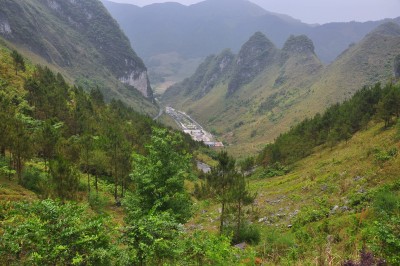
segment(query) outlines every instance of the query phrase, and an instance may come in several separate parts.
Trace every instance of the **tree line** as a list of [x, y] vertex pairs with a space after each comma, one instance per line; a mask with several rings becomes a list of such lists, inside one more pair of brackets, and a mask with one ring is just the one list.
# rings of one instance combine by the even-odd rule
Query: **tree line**
[[[27, 162], [35, 158], [43, 162], [46, 175], [44, 182], [50, 182], [54, 190], [45, 192], [65, 200], [75, 198], [78, 186], [79, 172], [86, 174], [88, 191], [97, 190], [97, 181], [100, 176], [115, 184], [114, 195], [116, 201], [123, 197], [130, 182], [129, 177], [131, 169], [130, 161], [132, 149], [140, 153], [145, 153], [144, 144], [150, 140], [152, 127], [159, 126], [148, 117], [138, 113], [117, 100], [106, 103], [101, 92], [98, 88], [91, 88], [89, 94], [82, 87], [69, 86], [61, 74], [55, 74], [48, 67], [36, 66], [31, 73], [24, 73], [22, 88], [17, 88], [11, 79], [2, 79], [0, 86], [0, 118], [2, 122], [0, 126], [0, 149], [2, 158], [8, 158], [8, 168], [15, 171], [18, 181], [22, 185], [31, 184], [33, 189], [38, 189], [40, 180], [33, 181], [28, 179], [34, 177], [25, 166]], [[25, 64], [21, 55], [13, 50], [12, 54], [16, 77], [25, 70]], [[91, 177], [95, 177], [94, 189], [91, 186]]]
[[331, 148], [340, 141], [347, 141], [358, 131], [367, 128], [370, 121], [374, 120], [383, 121], [385, 129], [392, 125], [400, 115], [400, 84], [389, 83], [384, 86], [378, 83], [371, 87], [364, 87], [355, 93], [351, 99], [347, 100], [342, 103], [338, 103], [330, 107], [322, 114], [317, 114], [312, 118], [307, 118], [292, 128], [287, 132], [280, 135], [272, 144], [268, 144], [258, 156], [257, 160], [259, 164], [266, 166], [270, 166], [277, 163], [290, 164], [311, 154], [314, 148], [320, 145], [326, 145]]

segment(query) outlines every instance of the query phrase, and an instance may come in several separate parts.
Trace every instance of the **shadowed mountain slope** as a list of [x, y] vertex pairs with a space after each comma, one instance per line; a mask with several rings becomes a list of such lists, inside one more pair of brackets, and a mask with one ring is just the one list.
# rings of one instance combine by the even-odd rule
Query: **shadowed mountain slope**
[[140, 94], [152, 100], [152, 92], [147, 75], [147, 70], [143, 62], [132, 49], [128, 39], [120, 29], [118, 24], [109, 14], [100, 1], [95, 0], [81, 1], [39, 0], [5, 0], [0, 2], [0, 36], [17, 47], [29, 57], [41, 57], [48, 64], [53, 66], [67, 76], [77, 85], [91, 84], [101, 88], [107, 98], [118, 98], [123, 100], [138, 109], [153, 109], [152, 104], [143, 99]]

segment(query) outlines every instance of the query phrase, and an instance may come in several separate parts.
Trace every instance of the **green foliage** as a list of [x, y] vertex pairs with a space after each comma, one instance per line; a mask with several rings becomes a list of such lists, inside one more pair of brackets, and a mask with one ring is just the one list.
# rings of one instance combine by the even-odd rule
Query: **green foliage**
[[60, 199], [65, 200], [72, 200], [76, 198], [76, 192], [78, 191], [79, 179], [79, 174], [76, 168], [69, 162], [62, 157], [58, 157], [50, 162], [50, 171], [52, 178], [53, 183], [55, 187], [55, 191]]
[[97, 212], [98, 213], [104, 213], [105, 208], [108, 202], [108, 199], [105, 197], [96, 193], [90, 193], [88, 202], [91, 209]]
[[178, 257], [176, 253], [177, 251], [177, 244], [176, 239], [183, 231], [182, 226], [176, 222], [174, 217], [168, 212], [158, 212], [154, 209], [149, 214], [141, 216], [133, 217], [131, 214], [127, 220], [129, 225], [125, 228], [123, 242], [129, 246], [132, 262], [141, 265], [146, 264], [151, 265], [153, 261], [162, 260], [171, 260]]
[[238, 162], [238, 164], [242, 173], [247, 172], [252, 170], [252, 169], [255, 165], [255, 158], [251, 156], [250, 156]]
[[385, 122], [385, 127], [387, 127], [393, 123], [392, 119], [395, 115], [398, 118], [400, 115], [400, 86], [395, 86], [391, 84], [384, 89], [385, 93], [380, 100], [377, 105], [377, 111], [376, 116]]
[[195, 231], [194, 233], [183, 237], [181, 241], [182, 245], [182, 252], [179, 259], [175, 265], [254, 265], [255, 257], [254, 251], [249, 248], [242, 250], [231, 246], [231, 239], [224, 235], [216, 235], [201, 231]]
[[[235, 159], [229, 156], [226, 151], [221, 151], [218, 156], [218, 165], [212, 168], [211, 172], [206, 175], [206, 182], [204, 188], [196, 190], [203, 192], [200, 195], [205, 194], [204, 192], [211, 192], [210, 194], [214, 197], [221, 206], [220, 223], [219, 229], [221, 234], [225, 233], [229, 234], [233, 232], [235, 242], [236, 241], [247, 237], [256, 243], [257, 234], [255, 228], [248, 228], [246, 222], [244, 221], [245, 207], [254, 202], [256, 195], [251, 193], [248, 188], [248, 184], [244, 174], [239, 173], [235, 168]], [[229, 214], [232, 214], [232, 219], [230, 219]]]
[[330, 211], [330, 207], [328, 203], [326, 198], [317, 199], [319, 198], [315, 199], [316, 205], [317, 206], [305, 206], [301, 209], [300, 213], [296, 216], [293, 222], [293, 227], [296, 229], [301, 227], [309, 223], [319, 221], [328, 217]]
[[191, 215], [191, 202], [190, 197], [184, 187], [184, 180], [189, 177], [191, 166], [191, 155], [184, 149], [181, 135], [164, 130], [166, 129], [153, 128], [153, 133], [150, 143], [146, 145], [148, 156], [133, 153], [133, 171], [131, 176], [136, 188], [135, 194], [139, 202], [138, 206], [144, 214], [147, 213], [154, 208], [158, 211], [165, 212], [170, 212], [171, 216], [176, 218], [177, 222], [185, 222]]
[[34, 167], [29, 167], [24, 170], [23, 174], [22, 185], [26, 188], [40, 194], [46, 195], [50, 189], [49, 187], [50, 181], [47, 175], [40, 170]]
[[289, 131], [279, 136], [273, 144], [268, 144], [259, 155], [258, 162], [264, 165], [270, 165], [277, 162], [288, 164], [292, 163], [311, 154], [313, 149], [317, 146], [325, 144], [332, 148], [340, 141], [348, 141], [354, 133], [365, 128], [370, 120], [374, 117], [385, 120], [385, 128], [392, 123], [394, 117], [398, 117], [400, 113], [400, 85], [388, 84], [382, 87], [379, 83], [370, 88], [365, 87], [357, 92], [351, 99], [340, 104], [336, 104], [326, 110], [324, 114], [317, 114], [311, 119], [306, 119], [294, 127]]
[[[131, 168], [131, 152], [134, 148], [140, 153], [144, 152], [144, 144], [150, 139], [151, 127], [155, 124], [152, 119], [137, 113], [119, 101], [113, 101], [109, 104], [105, 104], [102, 93], [98, 89], [94, 89], [90, 95], [86, 94], [83, 89], [69, 86], [62, 75], [53, 73], [48, 67], [32, 66], [28, 65], [29, 70], [18, 85], [15, 80], [20, 79], [20, 75], [4, 75], [1, 71], [0, 84], [0, 118], [2, 122], [0, 126], [0, 146], [1, 156], [7, 152], [11, 153], [11, 160], [7, 167], [2, 167], [3, 172], [11, 177], [15, 170], [19, 182], [45, 197], [52, 196], [64, 199], [74, 199], [78, 190], [79, 169], [85, 173], [88, 181], [87, 187], [90, 191], [91, 176], [95, 176], [95, 188], [99, 177], [114, 180], [116, 199], [123, 195], [130, 183], [128, 176]], [[24, 170], [25, 162], [33, 158], [44, 162], [44, 171], [49, 177], [47, 186], [42, 186], [44, 177], [38, 171]], [[5, 54], [6, 58], [10, 56], [9, 65], [12, 61], [10, 54]], [[1, 57], [5, 52], [1, 50]]]
[[382, 166], [383, 163], [392, 159], [397, 156], [398, 152], [397, 148], [395, 147], [393, 147], [388, 150], [376, 149], [373, 151], [374, 155], [375, 162], [380, 165]]
[[373, 205], [374, 209], [381, 213], [385, 213], [390, 215], [394, 214], [400, 210], [400, 196], [395, 194], [396, 193], [388, 189], [381, 189], [376, 192], [374, 196]]
[[[295, 236], [290, 233], [286, 232], [282, 232], [277, 229], [271, 229], [266, 232], [265, 243], [265, 255], [269, 257], [273, 262], [278, 263], [286, 256], [290, 255], [295, 254], [296, 248], [296, 240]], [[291, 257], [295, 260], [296, 258]]]
[[19, 71], [23, 71], [23, 73], [26, 69], [24, 59], [21, 54], [20, 54], [15, 50], [13, 50], [11, 54], [11, 55], [13, 59], [15, 72], [17, 76], [18, 72]]
[[278, 162], [271, 165], [266, 166], [263, 172], [262, 177], [267, 178], [269, 177], [282, 176], [286, 174], [290, 171], [288, 167], [283, 165]]
[[206, 177], [207, 182], [207, 186], [209, 187], [216, 199], [221, 205], [220, 226], [220, 233], [222, 233], [224, 229], [224, 224], [227, 214], [227, 209], [228, 205], [231, 201], [231, 195], [234, 186], [234, 182], [236, 178], [239, 174], [235, 168], [235, 159], [228, 155], [227, 151], [221, 151], [218, 156], [218, 165], [212, 168], [210, 173]]
[[0, 176], [9, 177], [11, 177], [16, 174], [16, 171], [12, 169], [9, 165], [9, 162], [8, 162], [6, 157], [2, 157], [1, 155], [0, 160]]
[[236, 244], [244, 242], [253, 245], [258, 245], [261, 239], [261, 234], [260, 229], [257, 225], [253, 224], [250, 224], [246, 222], [243, 222], [240, 227], [238, 232], [236, 232], [236, 228], [226, 228], [226, 232], [228, 232], [232, 231], [233, 233], [232, 243]]
[[400, 263], [400, 198], [399, 189], [395, 185], [391, 187], [387, 186], [377, 190], [374, 196], [373, 207], [375, 214], [373, 218], [373, 222], [367, 225], [363, 232], [372, 251], [380, 257], [385, 258], [390, 265], [396, 265]]
[[1, 210], [0, 237], [0, 260], [7, 265], [71, 265], [75, 264], [82, 265], [110, 265], [113, 257], [113, 249], [110, 244], [110, 239], [109, 228], [106, 228], [105, 223], [102, 218], [89, 216], [84, 210], [84, 208], [72, 203], [63, 204], [49, 200], [44, 200], [31, 203], [22, 203], [12, 204]]

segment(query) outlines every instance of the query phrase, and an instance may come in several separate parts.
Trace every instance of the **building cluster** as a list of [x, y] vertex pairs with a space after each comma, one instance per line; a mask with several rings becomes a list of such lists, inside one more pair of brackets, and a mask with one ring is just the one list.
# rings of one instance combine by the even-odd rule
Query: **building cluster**
[[210, 147], [222, 147], [224, 146], [222, 142], [218, 142], [214, 141], [214, 138], [212, 134], [206, 131], [195, 121], [191, 117], [185, 113], [177, 110], [171, 107], [166, 107], [166, 113], [173, 118], [178, 125], [185, 133], [190, 135], [193, 140], [201, 142]]

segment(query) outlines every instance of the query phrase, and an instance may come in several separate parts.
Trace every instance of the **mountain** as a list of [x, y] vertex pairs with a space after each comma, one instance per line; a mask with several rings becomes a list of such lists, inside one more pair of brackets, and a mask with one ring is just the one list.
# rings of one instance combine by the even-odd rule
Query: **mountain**
[[[323, 65], [316, 54], [314, 45], [311, 39], [304, 35], [290, 36], [281, 49], [276, 48], [266, 36], [258, 32], [249, 39], [234, 58], [226, 51], [217, 56], [211, 56], [201, 65], [193, 76], [169, 88], [163, 96], [162, 101], [166, 104], [188, 112], [225, 141], [237, 155], [244, 155], [248, 152], [256, 151], [301, 120], [323, 110], [330, 105], [347, 99], [361, 87], [379, 82], [387, 83], [394, 74], [394, 59], [400, 52], [399, 24], [388, 22], [380, 26], [368, 34], [363, 40], [347, 49], [334, 62], [327, 66]], [[223, 66], [226, 71], [216, 71], [214, 66]], [[220, 64], [223, 60], [227, 64]]]
[[394, 69], [394, 61], [396, 56], [400, 54], [400, 26], [392, 22], [388, 22], [379, 26], [368, 34], [357, 44], [351, 46], [339, 56], [335, 62], [327, 66], [319, 81], [314, 84], [310, 89], [314, 92], [307, 103], [308, 106], [313, 105], [324, 106], [332, 104], [336, 102], [345, 100], [358, 89], [356, 84], [365, 85], [369, 85], [378, 82], [388, 82], [391, 78], [395, 76]]
[[358, 42], [370, 31], [386, 21], [335, 23], [330, 23], [322, 25], [310, 25], [285, 15], [269, 12], [258, 6], [246, 0], [208, 0], [188, 6], [175, 3], [154, 4], [142, 7], [126, 4], [119, 4], [103, 0], [104, 5], [119, 23], [136, 50], [143, 58], [149, 68], [152, 83], [158, 87], [165, 82], [170, 84], [190, 76], [196, 68], [208, 55], [218, 53], [226, 47], [231, 48], [236, 54], [240, 49], [242, 44], [255, 32], [260, 31], [265, 35], [278, 47], [282, 47], [285, 42], [290, 35], [307, 35], [313, 42], [315, 46], [315, 52], [323, 63], [330, 63], [347, 48], [350, 44]]
[[[19, 49], [27, 56], [41, 63], [46, 63], [64, 74], [77, 85], [88, 85], [100, 87], [107, 99], [118, 98], [139, 109], [154, 109], [151, 104], [152, 96], [152, 90], [147, 75], [147, 70], [143, 62], [131, 48], [129, 41], [119, 27], [117, 23], [109, 14], [100, 1], [95, 0], [83, 1], [39, 0], [5, 0], [0, 2], [0, 36]], [[145, 101], [141, 95], [149, 99]]]

